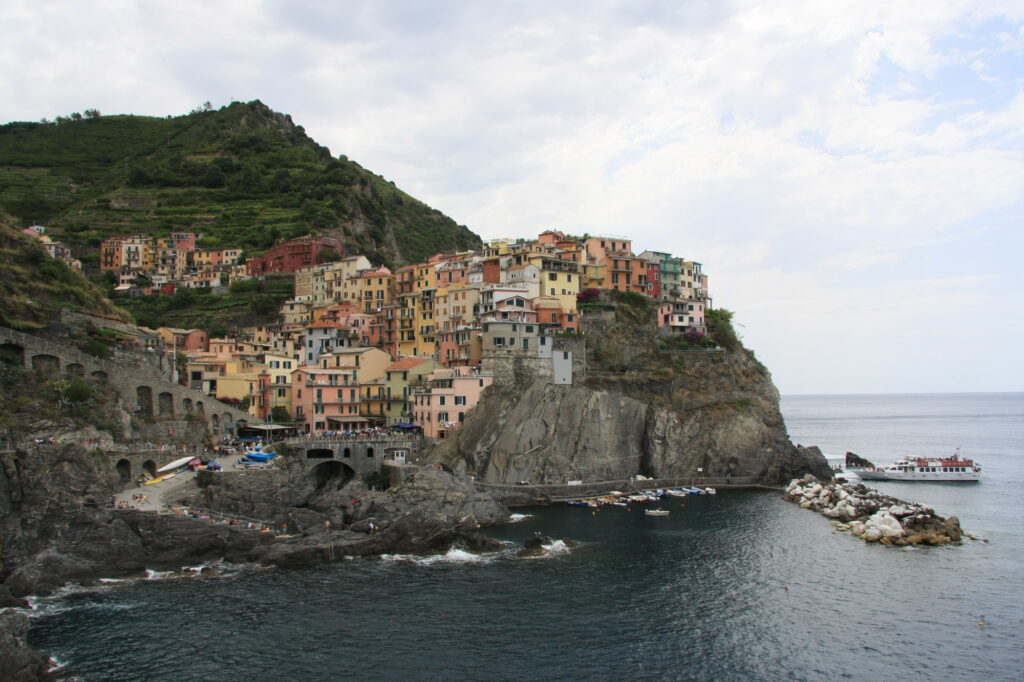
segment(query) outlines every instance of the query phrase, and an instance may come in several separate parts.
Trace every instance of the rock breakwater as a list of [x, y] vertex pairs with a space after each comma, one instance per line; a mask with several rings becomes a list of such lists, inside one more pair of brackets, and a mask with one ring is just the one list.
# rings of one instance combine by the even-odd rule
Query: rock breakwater
[[822, 482], [809, 473], [800, 479], [794, 479], [785, 487], [783, 499], [799, 504], [801, 508], [813, 510], [838, 522], [837, 529], [850, 532], [866, 541], [900, 546], [913, 545], [941, 545], [960, 542], [964, 534], [956, 516], [945, 518], [936, 514], [933, 508], [919, 503], [902, 501], [861, 484]]

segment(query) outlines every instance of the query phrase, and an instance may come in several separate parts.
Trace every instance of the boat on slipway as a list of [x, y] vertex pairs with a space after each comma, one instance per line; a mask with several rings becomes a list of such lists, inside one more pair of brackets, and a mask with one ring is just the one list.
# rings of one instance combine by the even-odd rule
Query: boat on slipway
[[886, 467], [857, 469], [853, 471], [863, 480], [921, 481], [944, 482], [980, 482], [981, 466], [972, 460], [960, 458], [958, 448], [950, 458], [935, 458], [908, 456]]

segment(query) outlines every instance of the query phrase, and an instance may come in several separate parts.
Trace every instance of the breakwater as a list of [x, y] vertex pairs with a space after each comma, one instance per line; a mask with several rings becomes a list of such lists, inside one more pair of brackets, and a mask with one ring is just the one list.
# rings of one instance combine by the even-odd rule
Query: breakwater
[[948, 518], [940, 517], [931, 506], [903, 501], [861, 484], [819, 482], [812, 474], [802, 478], [792, 480], [784, 491], [783, 499], [799, 504], [801, 508], [816, 511], [839, 522], [837, 528], [849, 532], [866, 541], [903, 546], [908, 545], [941, 545], [960, 541], [964, 534], [955, 515]]

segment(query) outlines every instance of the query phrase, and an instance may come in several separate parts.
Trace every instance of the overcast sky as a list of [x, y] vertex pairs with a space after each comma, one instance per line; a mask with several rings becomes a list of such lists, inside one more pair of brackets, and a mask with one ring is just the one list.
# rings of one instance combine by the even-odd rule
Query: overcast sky
[[183, 114], [208, 100], [216, 106], [255, 98], [287, 114], [336, 155], [345, 154], [487, 238], [535, 235], [544, 229], [628, 236], [636, 248], [668, 251], [704, 263], [715, 305], [734, 310], [745, 342], [770, 369], [782, 393], [1024, 391], [1024, 3], [1018, 1], [828, 2], [623, 1], [551, 2], [311, 2], [145, 2], [5, 0], [0, 5], [0, 121], [37, 120], [95, 107], [103, 113]]

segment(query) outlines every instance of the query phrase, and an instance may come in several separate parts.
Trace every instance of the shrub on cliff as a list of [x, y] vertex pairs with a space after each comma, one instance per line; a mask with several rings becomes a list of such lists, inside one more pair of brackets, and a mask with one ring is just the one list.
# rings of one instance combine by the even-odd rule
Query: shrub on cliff
[[734, 329], [732, 321], [733, 312], [720, 308], [708, 309], [705, 314], [705, 320], [709, 330], [711, 338], [719, 345], [729, 350], [740, 349], [742, 345]]

